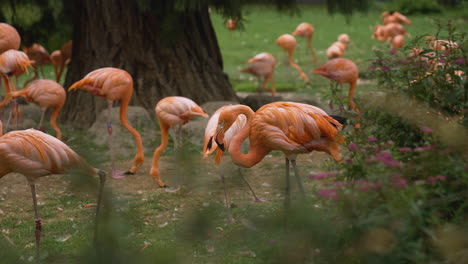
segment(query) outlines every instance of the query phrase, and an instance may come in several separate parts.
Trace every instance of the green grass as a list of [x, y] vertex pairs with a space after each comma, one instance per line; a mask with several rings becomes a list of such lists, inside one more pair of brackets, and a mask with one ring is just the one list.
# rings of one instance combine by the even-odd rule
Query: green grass
[[[348, 25], [343, 15], [330, 16], [324, 7], [301, 6], [301, 15], [292, 16], [285, 14], [279, 13], [274, 9], [261, 6], [251, 6], [245, 12], [245, 30], [230, 32], [224, 27], [224, 19], [215, 13], [211, 15], [223, 56], [224, 66], [224, 71], [229, 75], [231, 83], [236, 91], [255, 91], [258, 82], [250, 75], [238, 71], [245, 67], [248, 59], [261, 52], [270, 52], [277, 60], [277, 65], [275, 71], [275, 79], [278, 91], [295, 91], [304, 89], [304, 85], [295, 69], [287, 65], [287, 54], [274, 41], [281, 35], [287, 33], [291, 34], [299, 23], [306, 22], [311, 23], [315, 29], [312, 44], [317, 54], [317, 65], [313, 64], [311, 55], [306, 48], [306, 40], [298, 37], [294, 57], [296, 62], [310, 78], [311, 87], [308, 91], [322, 92], [329, 89], [328, 79], [309, 73], [315, 68], [324, 63], [327, 59], [325, 52], [330, 45], [337, 40], [338, 34], [347, 33], [350, 37], [350, 42], [344, 57], [353, 60], [358, 66], [361, 76], [366, 72], [370, 59], [374, 57], [373, 48], [388, 49], [387, 44], [371, 38], [374, 26], [382, 23], [380, 17], [380, 11], [370, 11], [366, 14], [357, 13]], [[448, 11], [444, 13], [435, 15], [416, 15], [408, 17], [413, 24], [405, 27], [407, 31], [412, 37], [425, 34], [434, 34], [437, 27], [437, 20], [446, 21], [451, 18], [461, 31], [467, 20], [460, 18], [465, 14], [461, 11]], [[364, 89], [360, 87], [357, 92], [372, 89], [367, 84]], [[408, 37], [406, 43], [410, 43]]]

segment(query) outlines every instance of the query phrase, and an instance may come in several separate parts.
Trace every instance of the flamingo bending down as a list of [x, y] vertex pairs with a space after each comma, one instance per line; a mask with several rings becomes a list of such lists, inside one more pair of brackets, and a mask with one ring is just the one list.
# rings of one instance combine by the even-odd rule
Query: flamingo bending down
[[[5, 92], [5, 97], [1, 103], [0, 101], [0, 114], [3, 109], [10, 100], [11, 98], [11, 91], [17, 91], [11, 77], [14, 76], [18, 77], [25, 72], [27, 72], [27, 68], [33, 63], [29, 59], [27, 55], [23, 52], [16, 50], [11, 49], [7, 51], [0, 54], [0, 75], [3, 81]], [[16, 120], [18, 119], [21, 112], [15, 99], [14, 101], [13, 110], [13, 114]], [[8, 128], [9, 123], [8, 121], [6, 127]], [[11, 111], [10, 116], [11, 118]]]
[[399, 49], [404, 46], [405, 40], [404, 35], [396, 35], [392, 40], [392, 50], [395, 51]]
[[294, 36], [299, 36], [307, 38], [307, 46], [312, 55], [314, 65], [316, 62], [316, 57], [314, 49], [312, 47], [312, 40], [314, 32], [314, 27], [309, 23], [303, 22], [298, 25], [295, 30], [292, 34]]
[[[289, 184], [289, 162], [291, 162], [301, 193], [305, 196], [296, 165], [296, 155], [317, 151], [322, 151], [328, 153], [337, 161], [341, 161], [341, 155], [338, 148], [344, 141], [338, 132], [342, 126], [338, 121], [331, 117], [320, 108], [305, 104], [288, 102], [275, 102], [263, 106], [254, 113], [250, 107], [243, 105], [237, 105], [227, 106], [220, 114], [214, 140], [223, 152], [226, 146], [224, 142], [227, 132], [234, 123], [239, 115], [246, 115], [247, 123], [232, 139], [230, 144], [228, 145], [232, 161], [239, 166], [249, 168], [257, 164], [269, 153], [274, 150], [280, 150], [285, 154], [286, 160], [286, 203], [290, 201]], [[240, 148], [241, 144], [249, 136], [250, 148], [247, 154], [242, 153]]]
[[70, 63], [72, 54], [72, 41], [70, 40], [65, 43], [62, 46], [60, 50], [55, 50], [57, 51], [52, 52], [51, 57], [52, 63], [54, 66], [54, 71], [56, 79], [56, 80], [59, 84], [66, 64], [67, 65]]
[[18, 50], [20, 46], [21, 40], [20, 36], [16, 29], [12, 26], [8, 24], [4, 23], [0, 23], [0, 54], [8, 50], [12, 49], [14, 50]]
[[72, 91], [77, 89], [81, 89], [87, 91], [93, 95], [106, 98], [108, 105], [108, 118], [107, 123], [109, 138], [109, 147], [111, 152], [112, 176], [115, 177], [119, 177], [121, 172], [114, 170], [114, 155], [112, 141], [111, 109], [114, 100], [120, 101], [120, 119], [121, 123], [133, 136], [136, 144], [137, 150], [133, 161], [133, 165], [129, 171], [125, 172], [125, 174], [132, 174], [136, 173], [137, 169], [144, 161], [144, 156], [142, 140], [140, 134], [128, 123], [127, 116], [127, 110], [133, 91], [133, 80], [130, 74], [121, 69], [108, 67], [95, 70], [89, 73], [81, 80], [69, 87], [68, 91]]
[[[228, 106], [222, 106], [221, 108], [217, 109], [215, 113], [211, 116], [208, 122], [205, 130], [204, 145], [202, 154], [204, 159], [212, 153], [216, 151], [215, 158], [215, 162], [218, 166], [225, 151], [226, 150], [229, 150], [229, 146], [234, 135], [238, 134], [245, 125], [246, 123], [246, 117], [243, 115], [239, 115], [233, 124], [225, 133], [222, 144], [225, 146], [225, 150], [218, 149], [218, 145], [213, 142], [213, 138], [216, 134], [216, 130], [218, 123], [220, 113], [228, 108]], [[248, 186], [252, 193], [256, 201], [262, 201], [256, 195], [253, 189], [244, 177], [239, 168], [239, 174], [244, 181]], [[223, 174], [220, 171], [220, 176], [223, 184], [225, 197], [225, 204], [229, 206], [225, 181]]]
[[360, 110], [355, 106], [353, 98], [355, 89], [357, 84], [358, 76], [358, 69], [355, 63], [350, 60], [342, 58], [337, 58], [329, 60], [325, 63], [319, 67], [314, 70], [313, 69], [313, 73], [318, 74], [337, 82], [339, 84], [345, 83], [349, 83], [350, 85], [348, 96], [348, 101], [349, 107], [355, 111], [358, 114], [357, 119], [356, 127], [360, 127], [359, 123], [360, 119]]
[[54, 109], [51, 115], [50, 123], [52, 127], [56, 132], [56, 136], [60, 141], [62, 137], [61, 131], [56, 122], [60, 111], [64, 104], [66, 99], [66, 93], [63, 87], [55, 81], [42, 79], [34, 81], [28, 86], [22, 90], [11, 93], [11, 97], [14, 98], [21, 96], [25, 98], [28, 101], [33, 102], [39, 105], [42, 110], [41, 117], [38, 127], [42, 132], [43, 130], [42, 124], [46, 109], [50, 107]]
[[[158, 102], [155, 108], [156, 115], [158, 119], [161, 132], [161, 144], [155, 150], [153, 155], [152, 166], [150, 172], [150, 176], [154, 179], [160, 187], [167, 187], [161, 179], [160, 172], [158, 166], [158, 162], [161, 154], [168, 144], [169, 134], [169, 129], [177, 126], [177, 132], [173, 131], [174, 147], [175, 149], [177, 144], [180, 149], [182, 142], [182, 126], [187, 123], [188, 123], [191, 118], [199, 116], [208, 117], [208, 115], [203, 111], [201, 107], [191, 100], [187, 98], [178, 96], [170, 96], [162, 99]], [[178, 140], [176, 134], [179, 134]]]
[[[39, 264], [41, 231], [42, 227], [41, 219], [38, 212], [35, 185], [36, 180], [41, 177], [53, 174], [62, 174], [73, 168], [78, 168], [87, 174], [101, 177], [96, 215], [96, 220], [98, 220], [101, 200], [106, 175], [103, 171], [93, 168], [88, 164], [77, 154], [65, 144], [56, 138], [42, 132], [33, 129], [12, 131], [0, 137], [0, 178], [8, 174], [13, 172], [22, 174], [26, 177], [31, 189], [35, 216], [36, 230], [35, 228], [36, 246], [36, 260]], [[0, 135], [2, 134], [0, 129]]]
[[34, 61], [33, 66], [34, 73], [33, 77], [28, 80], [24, 83], [24, 87], [25, 86], [31, 82], [39, 77], [38, 70], [40, 70], [43, 77], [45, 78], [45, 76], [43, 70], [43, 65], [52, 63], [51, 57], [50, 56], [46, 49], [42, 46], [36, 43], [34, 43], [29, 47], [25, 47], [23, 50], [28, 56], [30, 60]]
[[284, 34], [277, 38], [277, 39], [275, 43], [288, 53], [288, 60], [289, 64], [297, 70], [304, 81], [305, 83], [309, 83], [309, 80], [307, 76], [298, 65], [293, 62], [293, 58], [292, 58], [294, 51], [296, 47], [296, 41], [295, 37], [289, 34]]
[[[277, 95], [276, 94], [275, 84], [273, 78], [276, 61], [274, 57], [269, 53], [263, 52], [256, 55], [252, 58], [247, 61], [251, 65], [239, 71], [251, 74], [258, 78], [259, 86], [258, 90], [260, 93], [264, 90], [270, 90], [273, 96]], [[269, 81], [271, 84], [271, 88], [267, 88], [266, 85]], [[263, 77], [263, 83], [262, 79]]]

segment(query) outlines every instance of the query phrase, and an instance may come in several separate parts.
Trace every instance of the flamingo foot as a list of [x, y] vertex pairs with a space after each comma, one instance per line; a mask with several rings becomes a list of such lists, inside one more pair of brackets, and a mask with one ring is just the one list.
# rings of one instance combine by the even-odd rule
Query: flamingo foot
[[135, 173], [131, 171], [128, 171], [124, 172], [124, 175], [135, 175]]
[[125, 175], [127, 174], [123, 171], [119, 170], [112, 170], [111, 173], [112, 178], [119, 179], [127, 177]]

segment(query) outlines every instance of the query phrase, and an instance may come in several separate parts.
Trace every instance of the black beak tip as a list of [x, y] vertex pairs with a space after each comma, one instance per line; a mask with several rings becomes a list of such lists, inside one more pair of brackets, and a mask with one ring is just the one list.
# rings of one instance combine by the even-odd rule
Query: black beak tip
[[207, 144], [207, 148], [209, 151], [212, 147], [213, 141], [213, 137], [210, 137], [210, 138]]
[[224, 153], [225, 149], [224, 144], [218, 144], [219, 147]]

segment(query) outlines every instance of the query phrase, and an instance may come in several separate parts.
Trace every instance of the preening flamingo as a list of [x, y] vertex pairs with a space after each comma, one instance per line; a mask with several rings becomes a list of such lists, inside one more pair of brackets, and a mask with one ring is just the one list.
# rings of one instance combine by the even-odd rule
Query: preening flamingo
[[177, 127], [177, 131], [173, 131], [174, 149], [176, 149], [176, 146], [181, 147], [182, 143], [182, 126], [189, 122], [191, 118], [199, 116], [208, 117], [208, 114], [205, 113], [202, 108], [190, 99], [179, 96], [170, 96], [162, 99], [158, 102], [155, 108], [156, 115], [158, 120], [161, 132], [161, 143], [155, 150], [153, 155], [152, 166], [150, 172], [150, 176], [155, 179], [159, 187], [167, 187], [161, 179], [158, 163], [160, 156], [168, 144], [169, 138], [169, 129]]
[[28, 56], [30, 60], [35, 61], [32, 65], [34, 72], [34, 73], [33, 77], [28, 80], [24, 83], [24, 87], [32, 81], [38, 78], [39, 74], [38, 73], [39, 69], [44, 79], [45, 76], [43, 70], [43, 65], [52, 63], [51, 57], [50, 56], [47, 50], [42, 46], [36, 43], [34, 43], [29, 47], [25, 47], [23, 50]]
[[337, 41], [333, 43], [332, 44], [328, 49], [327, 47], [326, 54], [328, 59], [338, 58], [343, 56], [345, 51], [346, 47], [342, 42], [338, 41]]
[[390, 24], [382, 25], [376, 25], [374, 28], [374, 32], [371, 37], [372, 39], [376, 38], [380, 41], [382, 42], [386, 40], [391, 41], [394, 37], [398, 35], [402, 35], [406, 34], [406, 31], [403, 26], [397, 23], [388, 23]]
[[[247, 123], [238, 133], [234, 135], [229, 146], [232, 161], [239, 166], [249, 168], [257, 164], [269, 153], [274, 150], [282, 151], [286, 158], [286, 203], [290, 200], [289, 162], [291, 162], [301, 193], [305, 196], [296, 165], [296, 158], [298, 154], [304, 154], [314, 151], [322, 151], [328, 153], [337, 161], [341, 161], [341, 155], [339, 151], [339, 145], [345, 141], [338, 133], [342, 125], [320, 108], [306, 104], [287, 102], [274, 102], [263, 106], [255, 112], [249, 107], [244, 105], [237, 105], [227, 106], [220, 114], [215, 136], [215, 141], [221, 150], [226, 150], [225, 139], [226, 133], [235, 122], [239, 115], [246, 115]], [[250, 148], [247, 154], [241, 153], [240, 144], [249, 136]]]
[[309, 83], [309, 80], [307, 76], [298, 65], [293, 62], [293, 58], [292, 58], [294, 51], [296, 47], [296, 41], [295, 37], [289, 34], [284, 34], [277, 38], [277, 39], [275, 43], [288, 53], [288, 60], [289, 64], [297, 70], [304, 81], [305, 83]]
[[426, 42], [426, 43], [431, 49], [441, 51], [448, 51], [456, 49], [459, 47], [458, 43], [452, 41], [436, 39], [435, 38], [434, 36], [430, 35], [425, 38]]
[[[24, 73], [31, 64], [32, 63], [24, 52], [16, 50], [11, 49], [7, 51], [0, 54], [0, 74], [3, 81], [5, 92], [5, 97], [1, 103], [0, 101], [0, 112], [1, 114], [3, 109], [10, 100], [11, 96], [10, 91], [16, 91], [15, 86], [11, 78], [13, 75], [17, 77]], [[20, 110], [16, 101], [14, 99], [13, 110], [13, 114], [16, 120], [20, 115]], [[8, 128], [9, 123], [8, 121], [6, 127]], [[11, 118], [11, 111], [10, 116]]]
[[396, 35], [392, 40], [392, 50], [395, 51], [399, 49], [404, 46], [405, 40], [404, 36], [402, 35]]
[[342, 58], [336, 58], [328, 61], [319, 67], [314, 70], [313, 69], [313, 73], [318, 74], [337, 82], [339, 84], [345, 83], [349, 83], [350, 85], [348, 96], [348, 101], [349, 107], [355, 111], [358, 114], [357, 119], [356, 127], [359, 127], [360, 115], [359, 109], [355, 106], [353, 98], [354, 92], [357, 84], [358, 76], [358, 69], [355, 63], [350, 60]]
[[96, 215], [96, 221], [98, 218], [101, 199], [106, 175], [103, 171], [93, 168], [88, 164], [77, 154], [65, 144], [56, 138], [42, 132], [33, 129], [12, 131], [0, 137], [0, 179], [4, 176], [10, 173], [17, 173], [22, 174], [26, 177], [31, 189], [35, 216], [36, 260], [39, 264], [40, 254], [40, 244], [42, 225], [38, 210], [35, 186], [36, 180], [41, 177], [53, 174], [61, 174], [66, 173], [69, 169], [76, 168], [89, 175], [99, 175], [101, 183], [99, 191]]
[[8, 24], [4, 23], [0, 23], [0, 54], [10, 49], [17, 50], [19, 49], [21, 41], [20, 35], [14, 27]]
[[56, 80], [59, 84], [66, 64], [67, 65], [70, 63], [72, 54], [72, 40], [69, 40], [61, 46], [61, 49], [56, 51], [52, 52], [51, 57], [52, 62], [54, 66], [54, 70], [56, 78]]
[[[222, 144], [225, 146], [225, 150], [221, 150], [215, 142], [213, 142], [213, 138], [216, 134], [220, 113], [228, 108], [228, 106], [222, 106], [211, 116], [208, 122], [205, 130], [204, 145], [202, 155], [204, 159], [212, 153], [216, 151], [215, 158], [215, 162], [218, 166], [225, 151], [229, 150], [229, 146], [234, 135], [238, 134], [245, 125], [246, 123], [246, 117], [240, 114], [230, 128], [226, 130], [223, 140]], [[228, 207], [230, 203], [228, 201], [227, 190], [224, 177], [220, 171], [220, 176], [223, 184], [225, 197], [225, 202]], [[252, 193], [256, 201], [261, 201], [256, 195], [253, 189], [244, 177], [239, 168], [239, 174], [244, 181], [248, 186]]]
[[108, 106], [108, 116], [107, 125], [109, 137], [109, 147], [111, 152], [112, 176], [117, 178], [122, 173], [114, 170], [114, 161], [115, 161], [113, 149], [112, 138], [111, 111], [113, 101], [120, 101], [120, 119], [121, 123], [133, 136], [137, 147], [137, 151], [133, 161], [133, 165], [129, 171], [125, 172], [125, 174], [132, 174], [136, 173], [137, 169], [144, 161], [144, 156], [142, 140], [140, 134], [128, 123], [127, 116], [127, 111], [133, 91], [133, 80], [130, 74], [123, 70], [116, 68], [108, 67], [95, 70], [89, 73], [81, 80], [75, 83], [69, 87], [68, 91], [72, 91], [77, 89], [81, 89], [87, 91], [93, 95], [106, 98]]
[[44, 118], [45, 112], [47, 108], [52, 107], [53, 111], [51, 115], [50, 123], [52, 127], [56, 132], [56, 136], [60, 141], [62, 137], [61, 131], [56, 122], [60, 111], [64, 104], [66, 99], [66, 94], [65, 90], [61, 85], [56, 82], [52, 80], [41, 79], [34, 81], [28, 86], [22, 90], [10, 93], [13, 99], [20, 96], [24, 97], [28, 101], [33, 102], [40, 106], [42, 112], [40, 121], [38, 126], [41, 131], [43, 131], [42, 123]]
[[[258, 54], [252, 58], [247, 61], [251, 65], [239, 71], [251, 74], [258, 78], [259, 84], [258, 90], [260, 93], [264, 90], [270, 90], [275, 97], [276, 93], [275, 85], [273, 77], [274, 73], [276, 60], [270, 53], [264, 52], [259, 54]], [[269, 81], [271, 84], [271, 88], [267, 88], [266, 85]], [[261, 81], [263, 77], [263, 82]]]
[[292, 34], [294, 36], [299, 36], [307, 38], [307, 46], [312, 55], [313, 61], [313, 63], [316, 63], [316, 57], [314, 49], [312, 47], [312, 40], [314, 32], [314, 27], [309, 23], [303, 22], [298, 25], [295, 30]]

